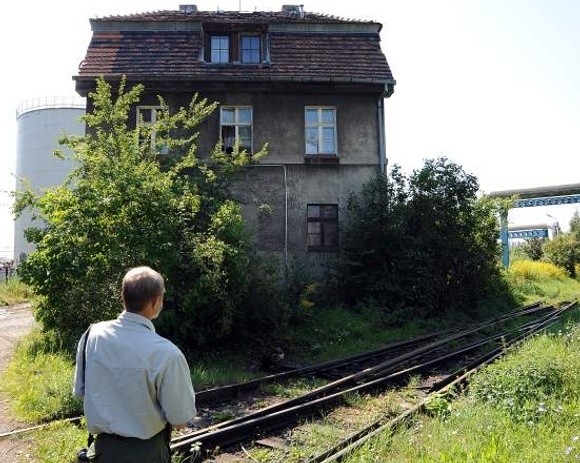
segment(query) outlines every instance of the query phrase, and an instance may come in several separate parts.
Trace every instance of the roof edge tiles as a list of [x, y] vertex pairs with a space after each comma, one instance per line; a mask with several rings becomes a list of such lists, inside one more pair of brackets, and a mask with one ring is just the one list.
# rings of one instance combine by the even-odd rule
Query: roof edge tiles
[[277, 23], [269, 26], [269, 31], [272, 32], [308, 33], [361, 33], [378, 34], [381, 29], [381, 25], [377, 23], [357, 23], [339, 24], [317, 23], [295, 23], [281, 24]]
[[[356, 83], [360, 84], [365, 83], [396, 85], [396, 81], [392, 79], [385, 80], [372, 77], [344, 77], [322, 76], [299, 76], [288, 74], [289, 75], [251, 76], [242, 76], [238, 75], [232, 76], [221, 76], [212, 78], [214, 83], [219, 81], [226, 82], [237, 82], [241, 81], [250, 82], [260, 82], [269, 81], [274, 82], [278, 81], [283, 82], [298, 82], [329, 83], [333, 82], [340, 83]], [[130, 76], [130, 81], [137, 81], [142, 82], [167, 81], [169, 76], [165, 75], [135, 74]], [[182, 81], [193, 81], [206, 82], [207, 78], [196, 75], [178, 75], [172, 74], [170, 80], [177, 82]], [[85, 74], [73, 76], [74, 81], [82, 81], [89, 82], [93, 81], [101, 75], [97, 74]], [[122, 79], [126, 74], [111, 73], [106, 76], [112, 79]]]
[[292, 13], [280, 11], [259, 11], [249, 12], [227, 11], [195, 11], [188, 13], [177, 10], [163, 10], [161, 11], [148, 12], [125, 15], [115, 15], [98, 18], [93, 18], [90, 22], [139, 22], [143, 21], [166, 22], [220, 22], [254, 24], [295, 23], [347, 24], [373, 24], [377, 25], [378, 23], [368, 20], [360, 20], [345, 18], [324, 14], [310, 12], [306, 12], [302, 15], [297, 15]]
[[[131, 21], [129, 22], [116, 20], [103, 22], [90, 19], [92, 32], [115, 31], [191, 31], [202, 32], [203, 28], [202, 23], [198, 21], [178, 22], [168, 21], [164, 22], [152, 21]], [[333, 24], [323, 23], [301, 23], [281, 24], [278, 23], [269, 25], [269, 31], [275, 33], [335, 33], [378, 34], [381, 29], [381, 25], [377, 23], [370, 24], [366, 23]]]
[[90, 19], [91, 29], [93, 32], [112, 31], [191, 31], [202, 32], [202, 23], [197, 21], [180, 22], [170, 21], [155, 21], [147, 20], [137, 21], [109, 20], [105, 21]]

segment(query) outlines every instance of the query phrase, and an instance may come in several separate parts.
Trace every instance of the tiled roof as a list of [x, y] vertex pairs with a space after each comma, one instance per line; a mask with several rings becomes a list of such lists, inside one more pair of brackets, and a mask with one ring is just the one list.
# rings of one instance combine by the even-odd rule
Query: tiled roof
[[263, 11], [247, 12], [225, 11], [212, 12], [210, 11], [200, 11], [188, 13], [180, 11], [166, 10], [168, 11], [160, 11], [140, 13], [128, 15], [117, 15], [93, 19], [94, 22], [107, 22], [112, 21], [135, 22], [147, 21], [158, 22], [189, 22], [194, 21], [206, 23], [235, 23], [258, 24], [294, 23], [339, 24], [364, 23], [374, 24], [374, 22], [349, 19], [328, 15], [306, 12], [301, 17], [299, 14], [281, 11]]
[[[206, 13], [158, 12], [119, 17], [115, 16], [98, 20], [103, 27], [94, 27], [93, 35], [84, 60], [80, 66], [77, 80], [85, 80], [101, 75], [117, 76], [122, 75], [144, 77], [157, 80], [228, 81], [232, 80], [255, 81], [335, 81], [341, 82], [394, 84], [394, 80], [380, 45], [379, 32], [353, 32], [342, 29], [338, 32], [326, 31], [314, 33], [297, 30], [285, 30], [270, 32], [269, 37], [270, 62], [266, 64], [256, 65], [224, 64], [219, 65], [203, 62], [201, 28], [183, 27], [179, 29], [150, 27], [150, 23], [186, 21], [195, 15], [195, 22], [217, 21], [230, 24], [235, 20], [253, 21], [263, 25], [265, 18], [274, 23], [294, 21], [296, 16], [285, 12], [235, 13]], [[324, 21], [334, 24], [361, 24], [362, 22], [306, 13], [304, 18], [296, 19], [303, 24], [311, 20], [319, 24]], [[143, 22], [149, 27], [117, 27], [127, 22]]]

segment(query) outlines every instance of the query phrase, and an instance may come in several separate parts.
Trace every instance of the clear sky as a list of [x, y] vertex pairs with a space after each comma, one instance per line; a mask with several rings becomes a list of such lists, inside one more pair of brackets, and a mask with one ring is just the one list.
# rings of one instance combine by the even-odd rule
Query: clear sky
[[[422, 166], [425, 158], [446, 156], [477, 177], [483, 193], [500, 190], [575, 183], [580, 183], [580, 14], [579, 0], [302, 0], [306, 11], [359, 19], [368, 19], [382, 23], [382, 46], [397, 82], [393, 96], [386, 101], [386, 145], [389, 164], [400, 164], [407, 173]], [[9, 200], [3, 192], [14, 189], [16, 142], [15, 108], [25, 100], [55, 95], [75, 95], [73, 80], [91, 37], [89, 18], [149, 11], [178, 9], [180, 3], [194, 3], [201, 10], [277, 10], [292, 1], [224, 0], [211, 1], [129, 0], [82, 0], [74, 2], [62, 0], [8, 1], [3, 8], [5, 20], [0, 30], [3, 60], [1, 79], [4, 92], [0, 108], [0, 122], [4, 143], [0, 156], [0, 256], [12, 243], [12, 222], [6, 205]], [[575, 206], [561, 208], [532, 208], [510, 212], [510, 221], [524, 223], [550, 222], [549, 213], [566, 229]]]

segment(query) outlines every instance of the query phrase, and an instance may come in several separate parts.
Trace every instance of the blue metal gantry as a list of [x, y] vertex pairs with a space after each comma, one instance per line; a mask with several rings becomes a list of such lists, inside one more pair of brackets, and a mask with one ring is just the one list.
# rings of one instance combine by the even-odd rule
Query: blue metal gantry
[[509, 239], [524, 238], [547, 238], [549, 235], [547, 228], [532, 228], [534, 229], [518, 230], [508, 230]]
[[[531, 207], [574, 204], [580, 203], [580, 184], [564, 185], [521, 190], [512, 190], [490, 193], [490, 197], [504, 198], [515, 197], [516, 199], [513, 208]], [[500, 236], [502, 244], [502, 262], [505, 267], [509, 267], [509, 242], [510, 232], [508, 231], [507, 210], [500, 218]]]

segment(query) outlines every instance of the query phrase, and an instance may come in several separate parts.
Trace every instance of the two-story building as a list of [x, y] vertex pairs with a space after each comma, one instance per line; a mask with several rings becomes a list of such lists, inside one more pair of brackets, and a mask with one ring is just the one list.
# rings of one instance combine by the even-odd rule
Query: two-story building
[[[395, 82], [380, 44], [381, 24], [305, 12], [301, 6], [284, 5], [280, 12], [199, 12], [195, 5], [181, 5], [177, 11], [164, 11], [91, 19], [92, 39], [75, 79], [77, 92], [86, 98], [95, 88], [96, 77], [103, 76], [112, 84], [125, 75], [129, 83], [144, 83], [145, 92], [139, 106], [135, 108], [134, 121], [151, 121], [155, 116], [158, 94], [173, 108], [186, 106], [194, 94], [219, 102], [219, 109], [201, 125], [197, 153], [209, 153], [220, 138], [226, 150], [237, 141], [251, 153], [267, 142], [269, 154], [256, 165], [247, 169], [241, 182], [236, 185], [236, 196], [240, 199], [246, 220], [255, 234], [259, 250], [276, 253], [286, 263], [295, 258], [315, 264], [340, 248], [341, 209], [351, 191], [356, 191], [375, 174], [386, 169], [384, 102], [393, 92]], [[87, 112], [93, 107], [89, 98]]]

